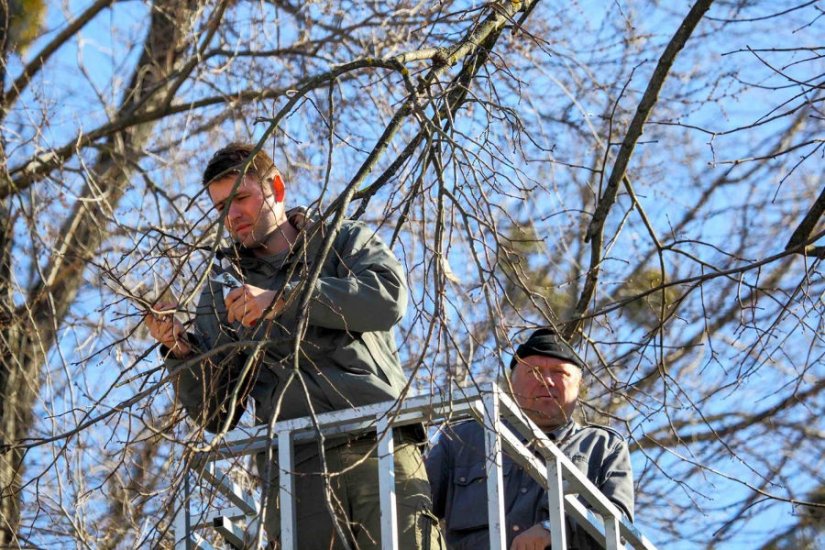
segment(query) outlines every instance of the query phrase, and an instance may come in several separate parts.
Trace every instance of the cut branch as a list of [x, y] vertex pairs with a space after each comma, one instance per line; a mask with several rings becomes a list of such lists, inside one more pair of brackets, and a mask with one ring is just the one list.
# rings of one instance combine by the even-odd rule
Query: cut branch
[[[825, 186], [808, 212], [794, 232], [786, 245], [785, 251], [797, 248], [802, 244], [809, 240], [817, 226], [818, 221], [822, 218], [825, 213]], [[820, 247], [816, 247], [813, 243], [809, 243], [797, 252], [804, 255], [811, 255], [816, 256], [821, 253]]]

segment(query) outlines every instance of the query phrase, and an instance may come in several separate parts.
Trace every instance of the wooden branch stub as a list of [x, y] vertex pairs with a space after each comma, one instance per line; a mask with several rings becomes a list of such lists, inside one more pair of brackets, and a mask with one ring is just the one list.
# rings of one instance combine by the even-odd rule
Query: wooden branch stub
[[[785, 247], [785, 251], [798, 247], [810, 239], [816, 227], [818, 221], [822, 218], [825, 213], [825, 186], [822, 191], [803, 219], [793, 233]], [[822, 247], [815, 247], [809, 246], [800, 250], [800, 253], [811, 256], [818, 256], [812, 251], [819, 250], [820, 255]]]

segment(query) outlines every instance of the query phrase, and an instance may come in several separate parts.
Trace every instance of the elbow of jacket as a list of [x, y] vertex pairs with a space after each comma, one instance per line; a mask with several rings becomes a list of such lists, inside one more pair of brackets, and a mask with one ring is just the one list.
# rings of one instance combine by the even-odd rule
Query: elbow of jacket
[[[212, 434], [216, 434], [225, 429], [229, 414], [219, 403], [205, 402], [198, 400], [190, 400], [189, 402], [182, 400], [181, 402], [192, 420], [206, 431]], [[230, 424], [228, 427], [229, 430], [233, 429], [237, 424], [243, 411], [237, 408], [233, 412]]]
[[353, 330], [360, 332], [371, 332], [388, 331], [398, 324], [403, 317], [403, 311], [397, 310], [390, 311], [390, 307], [385, 310], [374, 314], [356, 325], [351, 323], [347, 324], [346, 329]]
[[375, 322], [381, 326], [372, 330], [381, 330], [388, 331], [402, 320], [406, 311], [407, 305], [407, 296], [405, 290], [398, 298], [387, 304], [387, 307], [382, 310], [380, 314], [375, 317]]
[[400, 322], [406, 312], [408, 300], [407, 286], [399, 282], [395, 286], [386, 285], [381, 289], [380, 297], [374, 298], [373, 305], [369, 307], [369, 311], [364, 309], [358, 320], [358, 326], [348, 327], [361, 332], [389, 331]]
[[230, 430], [234, 429], [238, 422], [240, 416], [237, 412], [234, 414], [228, 427], [226, 426], [227, 416], [216, 411], [208, 415], [204, 414], [199, 423], [206, 431], [212, 434], [216, 434], [225, 429]]
[[403, 318], [406, 311], [406, 298], [402, 301], [394, 303], [394, 307], [387, 308], [388, 310], [386, 314], [387, 319], [390, 328], [395, 325], [399, 323]]

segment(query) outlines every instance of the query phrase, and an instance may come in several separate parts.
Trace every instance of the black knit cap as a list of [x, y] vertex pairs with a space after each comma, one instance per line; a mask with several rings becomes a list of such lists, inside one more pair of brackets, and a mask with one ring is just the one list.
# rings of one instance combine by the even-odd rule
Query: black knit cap
[[561, 359], [569, 362], [584, 370], [584, 365], [567, 342], [551, 328], [541, 328], [532, 333], [528, 339], [518, 347], [509, 367], [513, 369], [518, 363], [517, 359], [528, 357], [534, 355], [541, 355]]

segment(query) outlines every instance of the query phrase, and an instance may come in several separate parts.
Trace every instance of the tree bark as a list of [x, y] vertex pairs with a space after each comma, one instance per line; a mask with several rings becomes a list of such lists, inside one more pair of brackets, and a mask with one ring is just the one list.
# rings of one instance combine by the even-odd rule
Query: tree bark
[[[41, 371], [49, 350], [53, 345], [63, 319], [84, 280], [85, 268], [108, 235], [106, 218], [116, 207], [128, 186], [131, 174], [151, 133], [153, 123], [147, 123], [124, 130], [101, 144], [101, 151], [87, 177], [87, 183], [71, 215], [63, 226], [42, 279], [30, 289], [24, 307], [13, 308], [10, 262], [12, 243], [13, 218], [5, 208], [0, 214], [0, 269], [3, 313], [8, 314], [0, 332], [0, 476], [0, 548], [18, 544], [22, 474], [24, 470], [25, 449], [19, 445], [32, 428], [33, 412], [40, 386]], [[155, 3], [152, 8], [150, 27], [140, 59], [136, 66], [120, 107], [121, 114], [137, 112], [167, 104], [169, 89], [175, 72], [180, 66], [197, 5], [196, 0], [176, 0]]]

